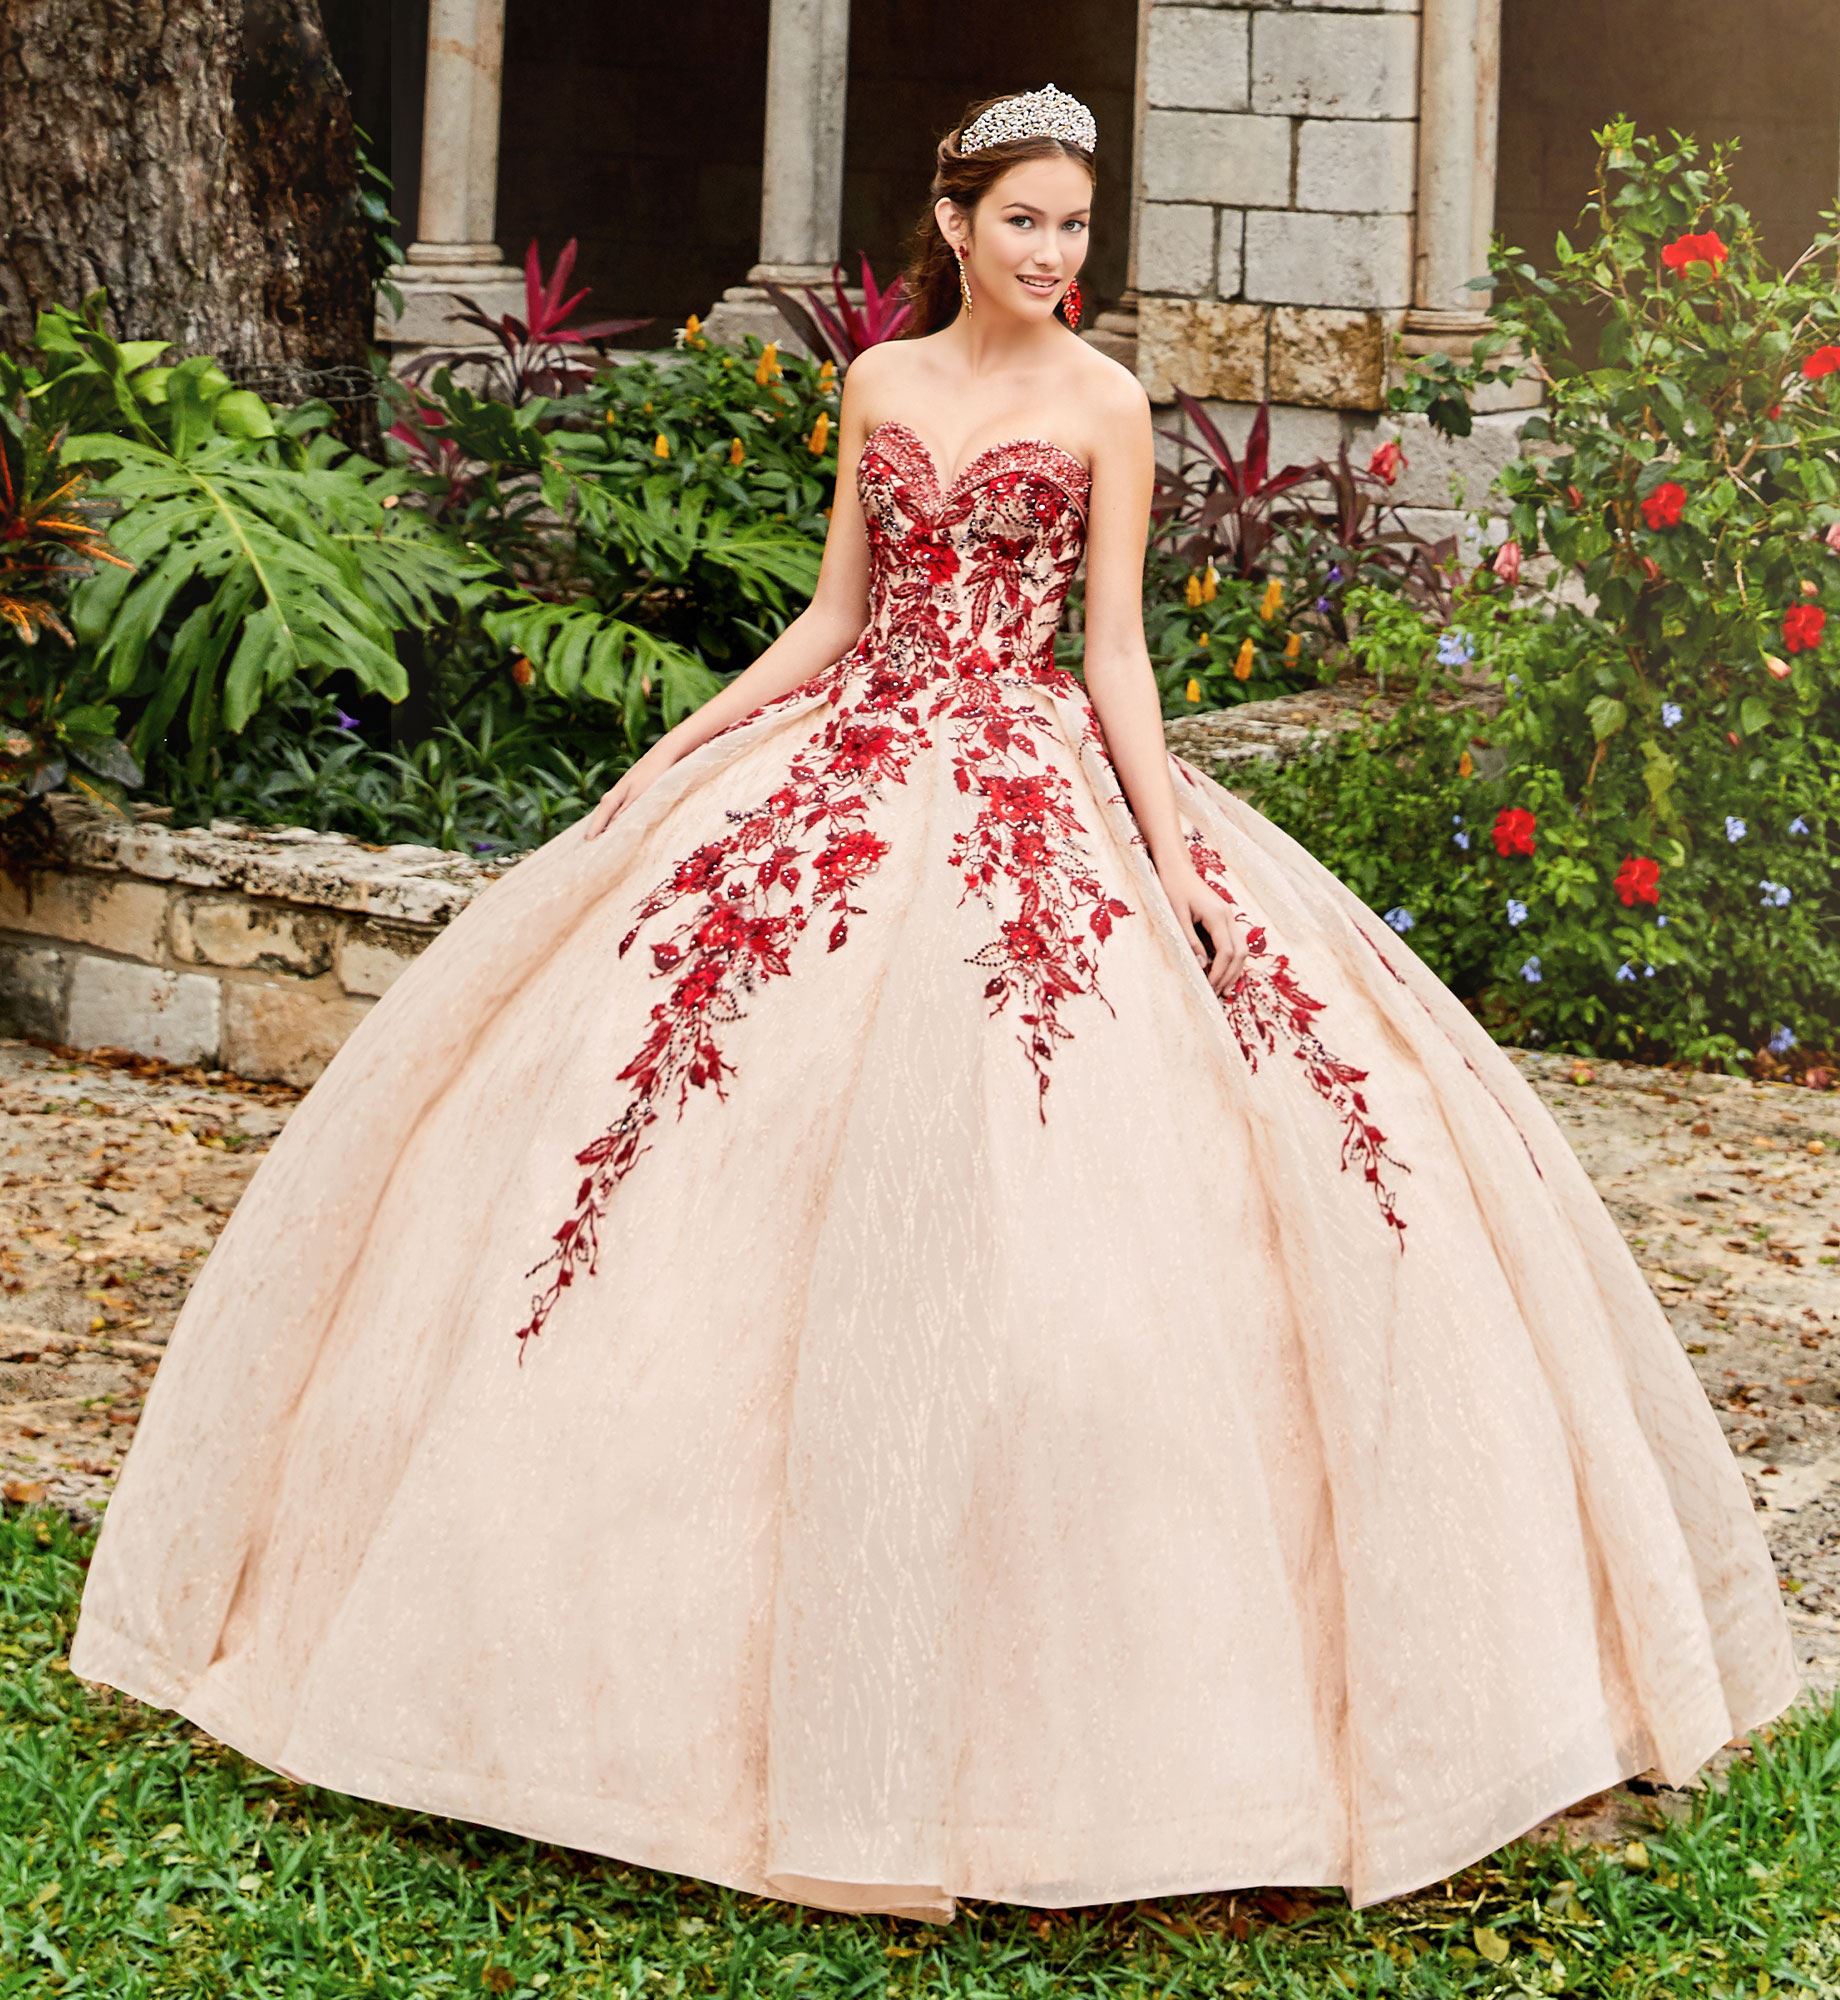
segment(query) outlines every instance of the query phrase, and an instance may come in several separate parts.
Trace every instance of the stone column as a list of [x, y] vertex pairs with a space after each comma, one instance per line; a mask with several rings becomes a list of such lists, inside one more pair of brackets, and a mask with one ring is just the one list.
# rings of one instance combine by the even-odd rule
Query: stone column
[[1487, 327], [1488, 293], [1466, 290], [1469, 279], [1486, 275], [1495, 204], [1501, 44], [1500, 0], [1422, 0], [1415, 250], [1409, 332], [1470, 339]]
[[379, 337], [398, 347], [470, 344], [485, 338], [478, 330], [449, 322], [455, 291], [464, 291], [489, 311], [523, 311], [522, 271], [508, 264], [496, 238], [496, 201], [506, 0], [430, 0], [419, 206], [415, 239], [389, 276], [403, 293], [402, 316], [379, 326]]
[[812, 286], [828, 298], [831, 268], [838, 259], [849, 48], [850, 0], [771, 0], [759, 256], [743, 284], [728, 287], [706, 317], [705, 330], [715, 339], [738, 342], [745, 331], [788, 344], [792, 333], [762, 288], [765, 281], [791, 287]]

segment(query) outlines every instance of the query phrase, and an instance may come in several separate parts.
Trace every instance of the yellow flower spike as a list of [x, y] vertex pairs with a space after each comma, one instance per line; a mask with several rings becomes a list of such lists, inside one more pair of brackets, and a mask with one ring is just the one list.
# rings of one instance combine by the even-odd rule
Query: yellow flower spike
[[1301, 634], [1293, 630], [1288, 636], [1284, 652], [1284, 659], [1289, 664], [1295, 664], [1300, 656], [1301, 648]]
[[684, 328], [686, 344], [691, 345], [703, 344], [699, 338], [701, 322], [698, 315], [693, 312], [688, 315]]
[[820, 365], [817, 376], [818, 385], [821, 391], [827, 391], [833, 386], [835, 377], [835, 361], [828, 356]]
[[1190, 608], [1197, 608], [1202, 601], [1202, 589], [1199, 577], [1191, 572], [1185, 582], [1184, 592], [1186, 605]]
[[1191, 677], [1186, 683], [1184, 699], [1191, 703], [1197, 703], [1202, 699], [1199, 680]]
[[808, 448], [813, 456], [822, 456], [827, 448], [830, 420], [828, 411], [821, 410], [818, 414], [811, 433], [807, 441]]
[[655, 456], [662, 459], [670, 456], [671, 452], [670, 443], [666, 434], [661, 431], [656, 434], [653, 450]]
[[652, 413], [655, 407], [654, 401], [648, 398], [644, 403], [642, 407], [645, 413]]
[[765, 344], [757, 365], [754, 379], [758, 385], [765, 386], [776, 376], [782, 372], [777, 357], [777, 340]]
[[1243, 640], [1235, 660], [1233, 670], [1235, 677], [1244, 680], [1250, 676], [1254, 657], [1254, 647], [1252, 639], [1248, 636]]
[[1260, 604], [1260, 617], [1268, 622], [1275, 617], [1282, 604], [1283, 588], [1280, 579], [1273, 577], [1268, 582]]
[[745, 452], [740, 438], [736, 437], [731, 440], [728, 455], [731, 466], [738, 467], [744, 462]]
[[1472, 775], [1474, 768], [1473, 760], [1467, 747], [1461, 754], [1458, 764], [1459, 775], [1466, 778]]
[[1207, 630], [1202, 630], [1196, 636], [1196, 645], [1202, 647], [1207, 647], [1211, 642], [1211, 635]]
[[1217, 594], [1218, 576], [1215, 567], [1210, 560], [1206, 565], [1202, 581], [1201, 594], [1204, 601], [1212, 601]]

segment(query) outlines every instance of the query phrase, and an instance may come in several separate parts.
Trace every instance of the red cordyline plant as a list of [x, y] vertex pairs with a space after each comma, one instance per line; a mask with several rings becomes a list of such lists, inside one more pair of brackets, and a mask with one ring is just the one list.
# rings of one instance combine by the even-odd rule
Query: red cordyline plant
[[899, 275], [885, 291], [878, 287], [866, 252], [862, 257], [863, 304], [858, 308], [845, 291], [841, 262], [834, 263], [830, 274], [836, 303], [834, 311], [809, 287], [801, 288], [806, 305], [801, 305], [785, 288], [768, 281], [762, 286], [796, 335], [814, 355], [828, 354], [842, 369], [864, 349], [897, 336], [911, 317], [913, 304]]
[[1242, 579], [1261, 579], [1278, 567], [1311, 598], [1327, 591], [1330, 604], [1357, 572], [1390, 585], [1431, 612], [1448, 612], [1455, 539], [1431, 544], [1408, 527], [1389, 497], [1403, 456], [1394, 442], [1380, 445], [1366, 469], [1353, 467], [1345, 441], [1333, 462], [1321, 458], [1271, 469], [1271, 404], [1262, 402], [1250, 426], [1243, 454], [1238, 456], [1196, 397], [1178, 387], [1175, 400], [1195, 433], [1163, 432], [1185, 450], [1178, 466], [1157, 468], [1151, 511], [1179, 560], [1194, 568], [1208, 562]]
[[[117, 804], [123, 787], [140, 783], [142, 773], [117, 736], [118, 713], [84, 656], [74, 656], [76, 642], [59, 609], [72, 586], [101, 562], [132, 571], [135, 565], [108, 546], [93, 515], [101, 503], [82, 496], [84, 476], [64, 473], [58, 461], [63, 429], [45, 436], [6, 404], [0, 404], [0, 867], [31, 897], [28, 861], [46, 850], [49, 830], [42, 801], [47, 792], [64, 782], [93, 798]], [[48, 635], [62, 643], [57, 649], [40, 644]]]
[[1176, 556], [1191, 567], [1213, 560], [1218, 568], [1244, 579], [1259, 576], [1268, 568], [1268, 555], [1282, 530], [1275, 503], [1314, 475], [1314, 465], [1287, 464], [1274, 473], [1270, 466], [1271, 405], [1263, 403], [1250, 426], [1243, 457], [1238, 457], [1203, 405], [1188, 391], [1178, 388], [1175, 397], [1195, 436], [1174, 429], [1161, 433], [1184, 448], [1184, 460], [1173, 468], [1158, 464], [1151, 506], [1152, 522], [1169, 527]]
[[478, 327], [491, 336], [497, 351], [477, 347], [431, 350], [416, 357], [399, 372], [405, 381], [418, 381], [438, 368], [491, 359], [495, 375], [485, 392], [495, 400], [519, 405], [533, 398], [565, 396], [584, 387], [598, 371], [600, 361], [581, 359], [581, 350], [592, 349], [611, 336], [654, 324], [654, 315], [571, 324], [569, 316], [592, 288], [584, 286], [564, 297], [577, 255], [577, 238], [569, 238], [547, 278], [542, 272], [537, 241], [533, 237], [525, 254], [525, 313], [521, 319], [512, 314], [491, 315], [466, 294], [454, 294], [466, 309], [449, 317]]
[[449, 431], [449, 415], [442, 405], [411, 389], [413, 409], [389, 427], [386, 435], [402, 444], [412, 463], [432, 480], [443, 481], [442, 490], [430, 493], [429, 510], [438, 517], [469, 498], [476, 485], [473, 462], [464, 447]]

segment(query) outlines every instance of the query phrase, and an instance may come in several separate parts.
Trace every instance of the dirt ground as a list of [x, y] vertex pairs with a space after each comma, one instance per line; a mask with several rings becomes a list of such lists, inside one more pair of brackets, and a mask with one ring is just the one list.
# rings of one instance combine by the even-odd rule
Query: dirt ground
[[[1810, 1690], [1840, 1683], [1840, 1092], [1515, 1051], [1514, 1059], [1568, 1134], [1667, 1310], [1736, 1452], [1771, 1545]], [[0, 1489], [10, 1501], [50, 1500], [83, 1521], [101, 1510], [192, 1273], [301, 1092], [139, 1058], [102, 1058], [0, 1038]], [[1564, 1816], [1612, 1831], [1627, 1822], [1632, 1803], [1619, 1789]]]

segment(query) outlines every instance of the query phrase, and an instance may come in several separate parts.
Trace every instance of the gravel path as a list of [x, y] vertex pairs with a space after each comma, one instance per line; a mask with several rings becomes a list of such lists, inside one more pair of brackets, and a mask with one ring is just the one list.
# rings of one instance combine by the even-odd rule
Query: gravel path
[[[1742, 1467], [1770, 1541], [1810, 1690], [1840, 1683], [1840, 1092], [1513, 1051], [1514, 1059], [1556, 1116], [1613, 1212], [1693, 1361]], [[103, 1059], [0, 1039], [0, 1489], [10, 1501], [52, 1500], [83, 1520], [101, 1509], [191, 1274], [301, 1092], [136, 1058]]]

